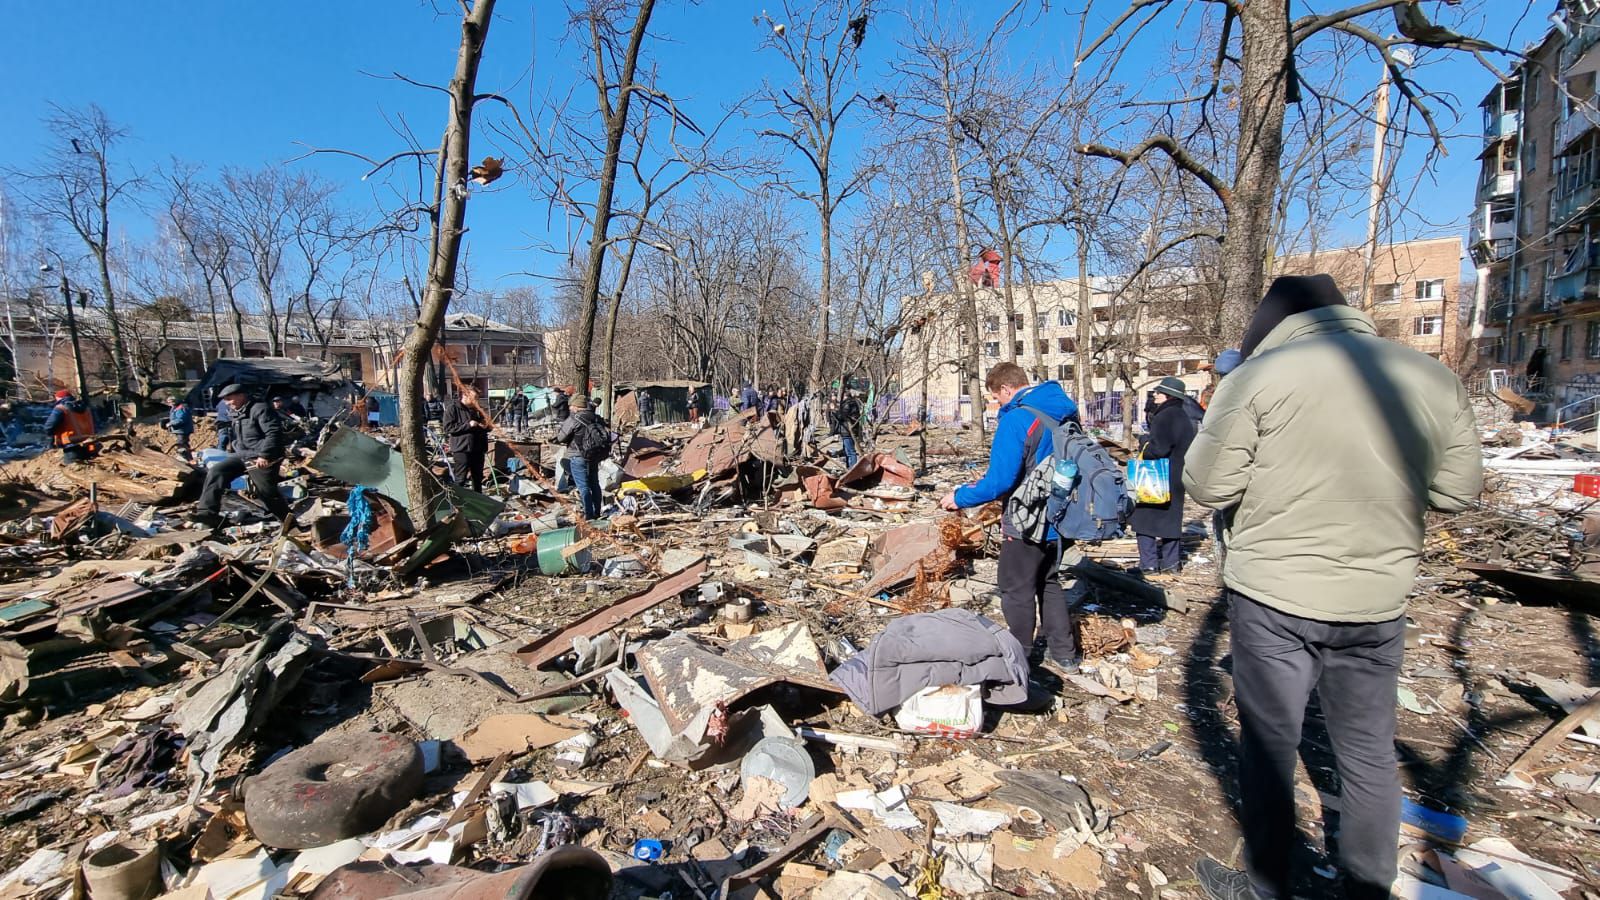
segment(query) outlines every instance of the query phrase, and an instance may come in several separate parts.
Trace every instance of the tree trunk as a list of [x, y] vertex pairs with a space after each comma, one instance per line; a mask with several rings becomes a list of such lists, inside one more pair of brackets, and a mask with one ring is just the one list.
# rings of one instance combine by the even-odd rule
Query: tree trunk
[[400, 386], [400, 449], [405, 461], [410, 516], [418, 529], [426, 527], [432, 518], [439, 485], [429, 470], [430, 452], [425, 435], [426, 411], [423, 392], [426, 369], [452, 297], [466, 210], [471, 125], [477, 72], [496, 0], [477, 0], [464, 18], [455, 71], [449, 86], [450, 110], [438, 165], [445, 182], [452, 188], [444, 192], [434, 223], [434, 252], [430, 255], [426, 288], [417, 320], [405, 343]]
[[591, 389], [592, 344], [599, 297], [599, 288], [604, 264], [621, 143], [625, 136], [638, 56], [654, 6], [654, 0], [641, 0], [616, 88], [618, 92], [615, 108], [611, 105], [597, 23], [591, 20], [598, 104], [606, 127], [605, 150], [583, 282], [583, 306], [580, 313], [575, 348], [575, 389], [587, 395]]
[[[1083, 407], [1093, 400], [1092, 356], [1091, 352], [1093, 313], [1092, 290], [1089, 272], [1089, 240], [1088, 229], [1080, 217], [1075, 225], [1076, 235], [1078, 276], [1075, 351], [1075, 382], [1078, 393], [1077, 402]], [[1111, 389], [1108, 383], [1108, 396]]]
[[105, 305], [105, 312], [112, 342], [111, 348], [115, 373], [115, 384], [119, 394], [124, 391], [128, 369], [127, 352], [116, 307], [116, 300], [109, 271], [109, 208], [111, 187], [108, 163], [103, 150], [94, 154], [97, 160], [100, 189], [98, 197], [99, 213], [99, 244], [94, 249]]
[[820, 263], [821, 267], [817, 343], [812, 356], [807, 382], [807, 394], [814, 394], [822, 388], [823, 366], [830, 324], [832, 283], [831, 246], [831, 230], [832, 202], [827, 173], [827, 156], [824, 154], [820, 182]]
[[1222, 332], [1229, 345], [1236, 345], [1265, 289], [1264, 263], [1270, 242], [1275, 193], [1279, 183], [1290, 59], [1287, 0], [1253, 0], [1239, 8], [1242, 39], [1239, 111], [1240, 128], [1235, 181], [1226, 205], [1226, 237], [1221, 249], [1220, 276], [1224, 300]]
[[620, 264], [614, 291], [610, 301], [607, 316], [604, 351], [604, 374], [602, 396], [604, 405], [602, 415], [610, 418], [615, 397], [615, 341], [621, 301], [631, 275], [631, 269], [648, 208], [647, 203], [630, 238], [627, 250]]

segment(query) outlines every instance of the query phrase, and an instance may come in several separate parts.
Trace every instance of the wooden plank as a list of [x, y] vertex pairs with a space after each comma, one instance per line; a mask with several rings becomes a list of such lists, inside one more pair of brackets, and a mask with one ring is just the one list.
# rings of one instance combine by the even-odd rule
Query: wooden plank
[[1600, 713], [1600, 692], [1597, 692], [1547, 731], [1516, 759], [1508, 769], [1502, 782], [1530, 789], [1536, 785], [1535, 777], [1538, 766], [1547, 755], [1564, 741], [1568, 735], [1590, 718]]

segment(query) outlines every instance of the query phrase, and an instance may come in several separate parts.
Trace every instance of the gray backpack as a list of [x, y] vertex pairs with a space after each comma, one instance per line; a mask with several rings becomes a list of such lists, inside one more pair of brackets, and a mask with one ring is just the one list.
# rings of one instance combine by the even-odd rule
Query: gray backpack
[[[1043, 543], [1051, 525], [1061, 540], [1096, 542], [1119, 536], [1136, 506], [1128, 493], [1123, 472], [1101, 445], [1072, 421], [1061, 422], [1033, 407], [1021, 406], [1036, 416], [1045, 429], [1034, 429], [1024, 444], [1023, 461], [1032, 460], [1045, 433], [1050, 435], [1052, 452], [1029, 469], [1005, 505], [1005, 521], [1015, 534], [1033, 543]], [[1051, 488], [1056, 460], [1073, 459], [1079, 471], [1071, 491], [1063, 498], [1052, 497]]]

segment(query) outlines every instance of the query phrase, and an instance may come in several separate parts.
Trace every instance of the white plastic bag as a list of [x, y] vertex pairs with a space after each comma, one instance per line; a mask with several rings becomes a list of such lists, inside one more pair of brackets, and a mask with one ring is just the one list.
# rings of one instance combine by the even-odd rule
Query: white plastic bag
[[980, 731], [983, 721], [982, 688], [977, 685], [947, 685], [923, 689], [906, 700], [894, 714], [898, 726], [905, 731], [932, 734], [955, 738], [971, 737]]

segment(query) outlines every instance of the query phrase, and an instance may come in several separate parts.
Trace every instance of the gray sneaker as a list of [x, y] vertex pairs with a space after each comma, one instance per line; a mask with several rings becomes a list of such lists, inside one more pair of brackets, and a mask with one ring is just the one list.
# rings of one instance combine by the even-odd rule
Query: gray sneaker
[[1064, 680], [1067, 676], [1079, 674], [1081, 670], [1082, 656], [1075, 656], [1067, 660], [1063, 660], [1047, 657], [1039, 663], [1039, 668], [1049, 672]]
[[1195, 871], [1199, 885], [1204, 895], [1212, 900], [1258, 900], [1258, 895], [1253, 888], [1245, 872], [1228, 868], [1209, 858], [1201, 858], [1195, 866]]

